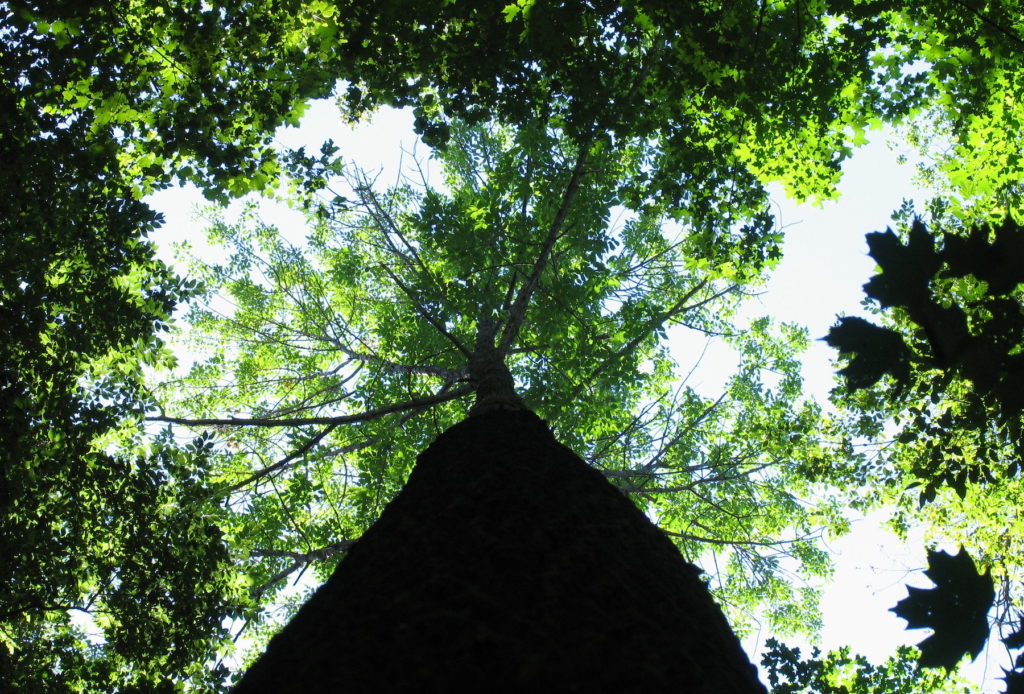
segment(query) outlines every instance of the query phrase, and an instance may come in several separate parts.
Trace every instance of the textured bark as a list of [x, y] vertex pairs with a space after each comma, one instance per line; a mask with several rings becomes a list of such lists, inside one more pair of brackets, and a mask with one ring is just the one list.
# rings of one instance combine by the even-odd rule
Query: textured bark
[[674, 546], [630, 501], [553, 437], [544, 422], [529, 411], [492, 410], [472, 417], [446, 431], [420, 457], [404, 489], [352, 549], [335, 572], [276, 637], [234, 690], [235, 694], [319, 692], [681, 692], [707, 694], [763, 694], [750, 663], [693, 566], [684, 561]]
[[478, 330], [475, 349], [471, 354], [468, 365], [468, 373], [476, 393], [475, 403], [469, 412], [472, 417], [494, 409], [505, 410], [526, 410], [525, 402], [516, 394], [514, 379], [501, 354], [494, 344], [497, 325], [492, 319], [481, 319], [478, 323]]

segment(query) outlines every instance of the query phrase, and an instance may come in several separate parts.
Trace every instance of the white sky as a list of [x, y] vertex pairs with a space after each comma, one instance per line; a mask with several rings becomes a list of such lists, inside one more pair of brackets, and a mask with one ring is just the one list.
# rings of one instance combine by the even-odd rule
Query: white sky
[[[893, 152], [876, 132], [872, 143], [858, 151], [845, 166], [839, 201], [816, 207], [792, 203], [777, 186], [771, 188], [777, 221], [786, 229], [785, 256], [763, 295], [752, 301], [751, 315], [767, 315], [808, 326], [812, 338], [823, 338], [838, 314], [861, 314], [862, 286], [873, 273], [874, 262], [868, 257], [864, 234], [885, 228], [904, 198], [914, 198], [920, 209], [928, 194], [914, 187], [912, 166], [896, 164], [900, 152], [913, 161], [913, 151]], [[825, 592], [823, 603], [824, 627], [819, 645], [823, 651], [846, 645], [877, 663], [883, 661], [898, 645], [919, 643], [929, 632], [904, 630], [905, 622], [887, 610], [907, 595], [903, 584], [910, 582], [923, 588], [932, 585], [919, 571], [927, 565], [921, 541], [904, 545], [882, 527], [884, 513], [855, 518], [851, 534], [828, 543], [838, 570]], [[307, 152], [317, 152], [322, 141], [332, 137], [343, 155], [368, 171], [382, 170], [381, 184], [395, 181], [401, 161], [410, 166], [409, 152], [414, 151], [424, 159], [429, 152], [421, 143], [417, 150], [410, 112], [384, 110], [369, 123], [354, 129], [342, 125], [332, 104], [323, 100], [312, 105], [299, 128], [280, 131], [277, 140], [285, 146], [307, 145]], [[184, 238], [201, 247], [202, 222], [195, 222], [195, 206], [203, 202], [194, 190], [174, 188], [149, 197], [150, 203], [165, 215], [166, 224], [153, 238], [163, 248]], [[808, 390], [822, 403], [833, 385], [833, 349], [816, 339], [804, 358], [804, 374]], [[990, 646], [967, 674], [985, 692], [1001, 692], [1000, 648]], [[692, 385], [721, 383], [735, 364], [726, 355], [708, 354]], [[264, 219], [300, 236], [305, 234], [301, 215], [285, 210], [266, 208]], [[754, 662], [760, 659], [756, 652], [770, 634], [754, 634], [745, 644]], [[986, 655], [994, 660], [986, 666]]]

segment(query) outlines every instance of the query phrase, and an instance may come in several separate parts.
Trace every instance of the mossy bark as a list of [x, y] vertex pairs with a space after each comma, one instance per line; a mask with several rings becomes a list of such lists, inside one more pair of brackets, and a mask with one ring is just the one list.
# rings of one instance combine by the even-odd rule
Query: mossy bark
[[713, 694], [751, 694], [764, 692], [750, 663], [693, 566], [684, 561], [675, 547], [628, 499], [553, 437], [545, 423], [530, 411], [491, 410], [472, 417], [444, 432], [420, 457], [404, 489], [352, 549], [333, 574], [274, 640], [234, 690], [235, 694], [319, 692], [687, 692]]

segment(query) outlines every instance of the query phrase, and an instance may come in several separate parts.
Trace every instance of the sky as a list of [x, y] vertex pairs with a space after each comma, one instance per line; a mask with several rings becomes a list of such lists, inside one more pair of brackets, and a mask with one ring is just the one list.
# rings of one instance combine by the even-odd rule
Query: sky
[[[862, 286], [874, 272], [874, 261], [868, 256], [864, 234], [885, 229], [904, 198], [914, 198], [920, 209], [929, 195], [913, 185], [913, 163], [899, 164], [896, 158], [901, 154], [914, 161], [911, 148], [892, 145], [891, 138], [875, 132], [875, 138], [846, 162], [838, 199], [818, 206], [796, 204], [777, 186], [770, 187], [776, 219], [786, 232], [783, 259], [762, 294], [750, 301], [749, 315], [769, 315], [806, 326], [813, 341], [803, 360], [806, 389], [824, 404], [834, 383], [833, 351], [821, 339], [839, 315], [861, 315]], [[885, 511], [854, 517], [852, 533], [826, 542], [837, 569], [822, 602], [824, 627], [818, 645], [824, 651], [846, 645], [877, 663], [885, 660], [898, 645], [918, 643], [930, 633], [923, 630], [905, 631], [905, 622], [887, 610], [907, 595], [904, 584], [931, 587], [921, 570], [927, 565], [922, 542], [903, 543], [884, 528]], [[332, 138], [345, 156], [367, 171], [380, 171], [382, 184], [392, 181], [412, 163], [411, 154], [425, 158], [430, 150], [415, 140], [410, 111], [382, 110], [371, 122], [352, 128], [342, 125], [331, 102], [313, 103], [299, 127], [284, 129], [276, 136], [280, 144], [292, 147], [304, 145], [314, 153], [325, 139]], [[149, 202], [165, 216], [165, 226], [153, 236], [166, 260], [171, 260], [170, 243], [187, 240], [202, 250], [202, 222], [196, 219], [196, 207], [204, 202], [194, 189], [175, 188], [152, 195]], [[711, 350], [690, 382], [699, 392], [713, 391], [731, 372], [735, 362], [728, 353]], [[972, 681], [981, 685], [979, 692], [1002, 692], [997, 648], [989, 648], [967, 672]], [[299, 238], [305, 233], [302, 216], [281, 207], [267, 206], [260, 211], [266, 221]], [[691, 362], [704, 346], [673, 333], [675, 355], [682, 363]], [[754, 633], [743, 643], [754, 661], [768, 633]]]

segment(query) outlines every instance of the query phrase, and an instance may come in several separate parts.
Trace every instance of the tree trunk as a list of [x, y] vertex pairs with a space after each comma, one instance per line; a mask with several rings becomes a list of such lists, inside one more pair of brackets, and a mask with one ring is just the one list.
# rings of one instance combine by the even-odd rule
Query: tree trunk
[[329, 580], [306, 603], [234, 689], [235, 694], [346, 692], [679, 692], [707, 694], [764, 693], [755, 672], [693, 566], [684, 561], [675, 547], [628, 499], [553, 437], [545, 423], [531, 412], [495, 409], [473, 416], [444, 432], [420, 457], [405, 487], [352, 549]]

